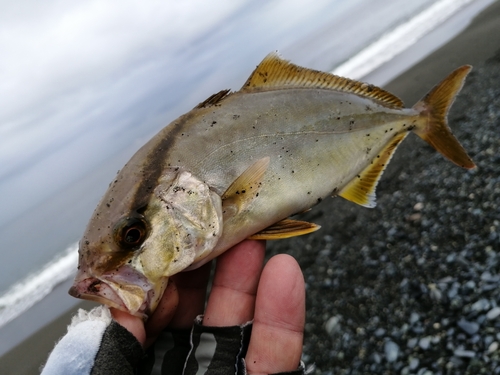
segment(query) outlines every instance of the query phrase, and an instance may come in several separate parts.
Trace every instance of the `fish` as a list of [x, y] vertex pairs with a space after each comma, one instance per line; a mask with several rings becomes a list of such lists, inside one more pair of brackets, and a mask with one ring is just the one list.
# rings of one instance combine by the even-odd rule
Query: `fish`
[[298, 66], [282, 58], [275, 52], [264, 58], [239, 91], [223, 90], [213, 95], [165, 127], [136, 152], [113, 180], [91, 217], [80, 242], [78, 270], [69, 294], [75, 297], [99, 302], [146, 319], [154, 312], [172, 275], [199, 267], [245, 239], [282, 239], [314, 232], [320, 228], [317, 224], [292, 219], [293, 215], [306, 211], [328, 197], [339, 196], [362, 206], [374, 207], [376, 186], [397, 147], [409, 133], [414, 133], [452, 162], [465, 169], [475, 168], [475, 164], [452, 133], [447, 121], [447, 114], [472, 67], [467, 65], [457, 68], [411, 108], [406, 108], [398, 97], [373, 85]]

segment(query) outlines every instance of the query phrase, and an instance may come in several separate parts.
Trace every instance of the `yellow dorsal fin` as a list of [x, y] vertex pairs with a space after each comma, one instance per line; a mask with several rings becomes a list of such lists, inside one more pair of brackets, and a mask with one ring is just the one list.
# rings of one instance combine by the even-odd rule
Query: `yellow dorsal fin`
[[338, 195], [348, 200], [363, 206], [372, 208], [376, 206], [376, 199], [375, 192], [378, 182], [396, 149], [400, 142], [405, 138], [408, 133], [404, 132], [405, 133], [398, 134], [374, 159], [371, 164], [367, 167], [357, 176], [353, 179], [342, 189]]
[[354, 94], [374, 100], [385, 106], [393, 108], [401, 108], [404, 106], [402, 101], [394, 95], [378, 87], [346, 78], [341, 77], [328, 73], [301, 67], [280, 58], [276, 51], [266, 56], [262, 62], [257, 67], [243, 86], [241, 91], [248, 91], [304, 87], [328, 89]]
[[288, 238], [302, 235], [310, 233], [320, 229], [320, 226], [316, 224], [303, 221], [294, 220], [290, 219], [284, 219], [249, 237], [249, 239], [264, 240], [272, 240]]
[[230, 185], [222, 196], [223, 209], [226, 216], [235, 214], [246, 208], [250, 202], [258, 196], [264, 174], [268, 167], [270, 161], [270, 157], [265, 157], [258, 160], [249, 167]]

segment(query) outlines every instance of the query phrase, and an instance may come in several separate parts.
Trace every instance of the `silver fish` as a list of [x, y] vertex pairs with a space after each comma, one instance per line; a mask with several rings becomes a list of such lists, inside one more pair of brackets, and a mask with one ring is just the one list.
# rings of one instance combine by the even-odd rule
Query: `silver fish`
[[375, 86], [294, 65], [272, 53], [264, 59], [239, 91], [222, 90], [164, 128], [138, 151], [117, 175], [94, 212], [80, 244], [78, 274], [69, 293], [76, 297], [98, 301], [139, 316], [148, 316], [154, 311], [165, 289], [169, 277], [179, 272], [199, 267], [245, 238], [278, 239], [309, 233], [320, 228], [315, 224], [288, 219], [294, 214], [307, 210], [329, 196], [340, 196], [363, 206], [374, 207], [376, 185], [397, 147], [410, 131], [416, 134], [453, 162], [464, 168], [474, 168], [474, 164], [452, 133], [446, 122], [447, 113], [471, 67], [463, 66], [455, 70], [412, 108], [405, 108], [399, 98]]

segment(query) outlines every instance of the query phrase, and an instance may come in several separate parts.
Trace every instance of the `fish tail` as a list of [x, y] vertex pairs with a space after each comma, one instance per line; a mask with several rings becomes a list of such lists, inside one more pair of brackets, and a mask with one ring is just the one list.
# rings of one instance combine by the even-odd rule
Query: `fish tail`
[[449, 109], [453, 103], [457, 94], [462, 88], [465, 78], [472, 68], [469, 64], [458, 68], [450, 74], [412, 108], [417, 110], [425, 121], [415, 127], [413, 131], [435, 149], [451, 161], [461, 167], [468, 169], [475, 168], [475, 164], [462, 146], [452, 133], [447, 121], [447, 116]]

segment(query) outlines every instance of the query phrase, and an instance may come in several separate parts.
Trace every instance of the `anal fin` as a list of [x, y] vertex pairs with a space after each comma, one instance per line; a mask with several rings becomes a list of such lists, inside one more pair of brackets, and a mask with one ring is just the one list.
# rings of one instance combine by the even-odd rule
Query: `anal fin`
[[397, 147], [406, 136], [408, 132], [404, 132], [399, 134], [393, 139], [387, 145], [372, 162], [358, 175], [354, 178], [337, 194], [350, 201], [363, 206], [372, 208], [376, 206], [375, 192], [378, 182], [391, 159]]
[[290, 219], [284, 219], [249, 237], [249, 239], [260, 240], [272, 240], [288, 238], [302, 235], [314, 232], [320, 228], [320, 226], [316, 224], [303, 221], [294, 220]]

